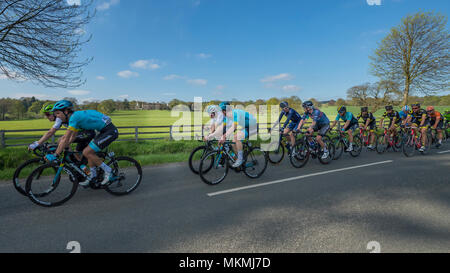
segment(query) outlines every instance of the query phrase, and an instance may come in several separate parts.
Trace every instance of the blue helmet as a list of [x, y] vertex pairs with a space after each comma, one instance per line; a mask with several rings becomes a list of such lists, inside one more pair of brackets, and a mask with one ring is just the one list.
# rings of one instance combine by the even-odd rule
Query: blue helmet
[[228, 106], [231, 104], [229, 102], [224, 102], [220, 103], [219, 107], [224, 111], [228, 110], [227, 109], [227, 105]]
[[67, 100], [61, 100], [55, 103], [53, 108], [52, 111], [53, 112], [57, 110], [63, 110], [69, 108], [73, 108], [73, 103]]
[[402, 109], [403, 112], [408, 113], [410, 111], [410, 107], [407, 105], [405, 105]]

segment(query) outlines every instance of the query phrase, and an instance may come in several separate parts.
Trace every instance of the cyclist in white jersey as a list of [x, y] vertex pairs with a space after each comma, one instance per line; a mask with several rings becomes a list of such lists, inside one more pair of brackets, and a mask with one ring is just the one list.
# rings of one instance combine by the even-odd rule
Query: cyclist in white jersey
[[206, 110], [208, 114], [209, 114], [211, 119], [209, 124], [210, 126], [210, 131], [208, 135], [204, 137], [204, 141], [207, 141], [213, 138], [217, 129], [218, 128], [222, 125], [224, 118], [224, 116], [219, 106], [215, 105], [209, 105]]

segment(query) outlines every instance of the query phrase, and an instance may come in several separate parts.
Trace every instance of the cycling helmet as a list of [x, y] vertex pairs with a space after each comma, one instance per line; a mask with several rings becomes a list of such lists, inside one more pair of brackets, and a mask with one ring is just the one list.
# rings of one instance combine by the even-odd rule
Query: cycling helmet
[[56, 102], [52, 110], [52, 112], [57, 111], [55, 110], [60, 110], [69, 109], [73, 108], [73, 103], [67, 100], [62, 100], [57, 102]]
[[405, 105], [402, 109], [403, 112], [408, 113], [410, 111], [410, 107], [407, 105]]
[[338, 109], [338, 113], [342, 113], [346, 112], [346, 107], [344, 106], [340, 106]]
[[426, 109], [427, 112], [433, 112], [435, 110], [433, 106], [428, 106]]
[[314, 104], [313, 106], [313, 102], [309, 101], [305, 101], [304, 103], [303, 101], [302, 107], [305, 108], [313, 108]]
[[419, 107], [420, 108], [421, 107], [420, 103], [417, 102], [411, 105], [413, 107]]
[[284, 108], [289, 107], [289, 106], [288, 102], [284, 101], [280, 103], [280, 108]]
[[209, 105], [207, 108], [207, 113], [211, 115], [212, 113], [216, 113], [220, 111], [220, 110], [219, 106], [215, 105]]
[[54, 106], [53, 104], [47, 104], [43, 106], [41, 110], [41, 113], [45, 114], [46, 113], [52, 113], [52, 110]]
[[230, 103], [228, 102], [223, 102], [221, 103], [220, 103], [219, 107], [220, 107], [222, 111], [226, 111], [227, 110], [227, 106], [230, 106]]
[[388, 110], [386, 111], [393, 110], [393, 106], [389, 105], [387, 106], [385, 106], [385, 109]]
[[361, 107], [361, 112], [368, 112], [368, 107]]

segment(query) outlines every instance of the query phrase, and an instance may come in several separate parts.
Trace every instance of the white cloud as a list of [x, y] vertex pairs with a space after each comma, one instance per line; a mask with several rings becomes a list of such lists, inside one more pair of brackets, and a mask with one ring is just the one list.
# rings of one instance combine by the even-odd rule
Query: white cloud
[[69, 90], [68, 93], [72, 95], [79, 96], [87, 95], [91, 93], [90, 91], [86, 90]]
[[103, 76], [97, 76], [96, 79], [99, 80], [105, 80], [107, 79]]
[[118, 96], [119, 99], [128, 99], [129, 97], [129, 95], [127, 94], [122, 95]]
[[122, 78], [126, 78], [137, 77], [140, 75], [136, 72], [131, 71], [127, 70], [124, 70], [126, 71], [121, 71], [117, 73], [118, 76]]
[[200, 53], [196, 55], [198, 58], [203, 59], [207, 59], [213, 57], [211, 56], [213, 55], [204, 53]]
[[181, 79], [185, 79], [185, 77], [179, 75], [173, 74], [166, 76], [162, 79], [165, 80], [170, 80]]
[[379, 5], [377, 6], [381, 5], [382, 0], [366, 0], [368, 5], [372, 6], [375, 5]]
[[158, 63], [157, 65], [157, 60], [152, 59], [150, 60], [139, 60], [129, 65], [134, 68], [144, 69], [148, 69], [153, 70], [158, 69], [161, 67]]
[[101, 11], [106, 10], [107, 10], [112, 6], [116, 5], [120, 3], [120, 0], [111, 0], [107, 2], [104, 2], [101, 4], [97, 6], [97, 9]]
[[300, 90], [301, 88], [299, 86], [293, 85], [286, 85], [282, 87], [282, 90], [286, 92], [295, 92]]
[[272, 76], [268, 76], [260, 80], [262, 82], [272, 82], [284, 80], [290, 80], [294, 77], [293, 76], [287, 73], [283, 73], [278, 75]]
[[81, 0], [66, 0], [67, 4], [70, 5], [75, 5], [80, 6], [81, 4]]
[[190, 79], [186, 81], [188, 82], [186, 83], [193, 85], [201, 86], [205, 86], [207, 84], [207, 80], [203, 79]]

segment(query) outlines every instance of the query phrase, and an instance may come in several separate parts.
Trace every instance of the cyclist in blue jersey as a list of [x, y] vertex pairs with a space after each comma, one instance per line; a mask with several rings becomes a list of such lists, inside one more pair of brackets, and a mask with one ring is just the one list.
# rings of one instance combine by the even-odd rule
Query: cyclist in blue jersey
[[288, 135], [289, 137], [290, 143], [290, 147], [288, 145], [288, 150], [291, 147], [294, 147], [295, 143], [295, 138], [292, 132], [294, 130], [297, 128], [302, 119], [302, 117], [297, 111], [292, 108], [289, 107], [288, 102], [284, 102], [286, 101], [280, 103], [280, 108], [282, 108], [282, 113], [281, 111], [278, 121], [273, 125], [272, 130], [279, 124], [283, 117], [284, 116], [286, 116], [286, 120], [282, 128], [283, 132], [284, 135]]
[[[105, 173], [104, 179], [99, 184], [104, 185], [113, 179], [111, 172], [111, 168], [102, 161], [95, 153], [98, 152], [110, 145], [118, 136], [118, 130], [112, 123], [110, 117], [107, 116], [95, 110], [75, 111], [73, 109], [73, 104], [69, 101], [63, 100], [58, 102], [54, 105], [53, 110], [54, 114], [64, 122], [68, 123], [68, 129], [62, 140], [59, 144], [55, 154], [50, 154], [46, 156], [47, 160], [52, 161], [56, 160], [66, 147], [72, 143], [80, 130], [94, 130], [99, 132], [96, 136], [83, 151], [83, 155], [87, 158], [90, 169], [91, 178], [95, 178], [97, 175], [97, 167], [100, 167]], [[79, 185], [86, 186], [90, 181], [86, 181]]]
[[316, 138], [318, 144], [320, 145], [324, 152], [322, 156], [322, 160], [328, 158], [329, 152], [327, 148], [322, 139], [330, 128], [330, 122], [325, 113], [321, 112], [320, 110], [316, 109], [311, 101], [307, 101], [302, 104], [305, 114], [295, 130], [299, 130], [310, 116], [312, 119], [312, 123], [308, 129], [307, 129], [310, 135], [314, 132], [318, 132], [319, 133]]
[[[234, 151], [238, 156], [237, 161], [231, 166], [234, 168], [240, 167], [244, 161], [243, 152], [243, 147], [242, 140], [247, 139], [251, 136], [257, 134], [257, 122], [256, 118], [249, 113], [243, 110], [237, 109], [232, 109], [230, 104], [227, 102], [222, 102], [219, 106], [222, 110], [225, 117], [223, 121], [222, 128], [223, 134], [218, 143], [223, 144], [227, 138], [233, 135], [233, 142], [236, 143], [232, 145]], [[232, 124], [228, 126], [229, 123], [233, 123]]]
[[349, 146], [347, 150], [345, 151], [350, 152], [353, 150], [353, 132], [359, 128], [359, 124], [357, 119], [355, 117], [351, 112], [347, 112], [347, 110], [345, 106], [340, 106], [338, 109], [338, 114], [335, 120], [331, 126], [332, 129], [340, 119], [344, 121], [346, 123], [342, 126], [341, 130], [347, 132], [349, 140]]

